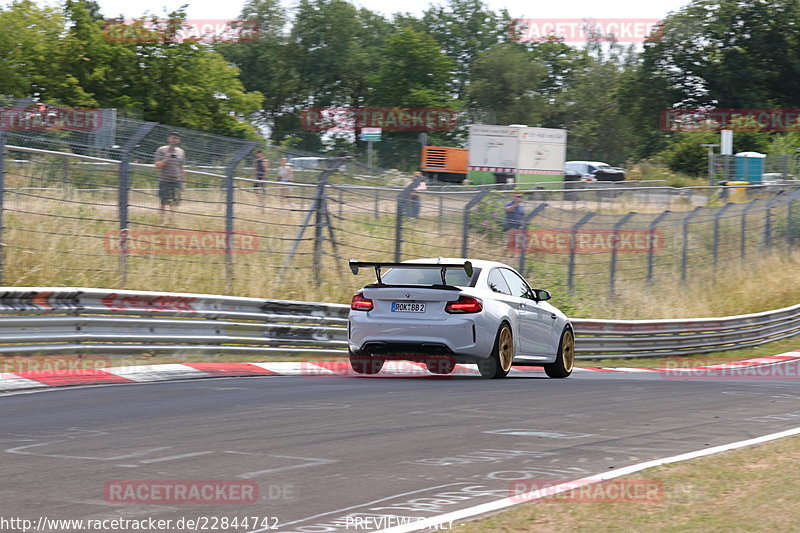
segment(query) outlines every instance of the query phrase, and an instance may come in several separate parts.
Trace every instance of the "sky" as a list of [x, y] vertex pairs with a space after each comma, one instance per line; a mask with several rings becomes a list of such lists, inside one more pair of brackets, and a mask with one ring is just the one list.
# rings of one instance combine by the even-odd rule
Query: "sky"
[[[507, 9], [513, 18], [548, 18], [575, 19], [594, 18], [659, 19], [689, 3], [689, 0], [652, 0], [645, 2], [638, 0], [564, 0], [547, 2], [530, 0], [483, 0], [493, 10]], [[168, 12], [188, 3], [188, 19], [236, 19], [240, 12], [245, 0], [230, 0], [224, 3], [217, 0], [138, 0], [134, 2], [127, 0], [98, 0], [103, 16], [114, 17], [121, 14], [127, 18], [140, 16], [149, 11], [158, 15], [163, 14], [165, 6]], [[354, 0], [356, 5], [389, 15], [397, 11], [409, 12], [418, 16], [432, 4], [444, 4], [444, 2], [425, 0], [405, 0], [399, 3], [385, 0]], [[297, 4], [296, 0], [284, 0], [284, 4], [291, 7]], [[57, 0], [48, 0], [47, 4], [52, 4]]]

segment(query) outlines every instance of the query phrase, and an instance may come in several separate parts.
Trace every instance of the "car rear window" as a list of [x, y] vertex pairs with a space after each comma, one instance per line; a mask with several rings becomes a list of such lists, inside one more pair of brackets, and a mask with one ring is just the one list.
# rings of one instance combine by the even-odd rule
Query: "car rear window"
[[[441, 271], [436, 269], [393, 268], [382, 275], [382, 280], [384, 284], [399, 285], [441, 285]], [[474, 287], [476, 281], [480, 272], [480, 268], [473, 268], [473, 277], [469, 278], [463, 268], [454, 267], [447, 269], [445, 279], [448, 285], [464, 287]]]

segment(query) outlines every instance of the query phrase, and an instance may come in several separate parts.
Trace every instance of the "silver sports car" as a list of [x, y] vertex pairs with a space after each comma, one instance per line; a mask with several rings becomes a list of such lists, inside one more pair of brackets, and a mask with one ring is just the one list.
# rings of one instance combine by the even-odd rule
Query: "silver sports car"
[[354, 371], [363, 374], [378, 374], [386, 360], [407, 360], [424, 362], [430, 372], [441, 374], [450, 374], [458, 363], [475, 363], [484, 378], [501, 378], [507, 375], [512, 365], [543, 366], [548, 377], [561, 378], [569, 376], [574, 365], [574, 331], [568, 318], [547, 301], [551, 296], [546, 290], [532, 288], [516, 270], [500, 262], [444, 258], [427, 258], [396, 263], [349, 261], [354, 275], [362, 268], [374, 268], [377, 282], [367, 285], [352, 297], [348, 330], [350, 362]]

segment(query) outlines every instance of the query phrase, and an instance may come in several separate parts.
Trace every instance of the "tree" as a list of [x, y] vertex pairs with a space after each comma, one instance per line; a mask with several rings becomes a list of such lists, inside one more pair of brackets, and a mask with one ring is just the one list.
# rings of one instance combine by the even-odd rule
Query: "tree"
[[467, 94], [471, 108], [495, 109], [496, 123], [503, 124], [521, 123], [526, 124], [538, 122], [543, 112], [543, 108], [546, 103], [540, 92], [546, 82], [548, 67], [533, 56], [523, 44], [511, 42], [494, 45], [478, 56], [472, 67], [472, 76]]
[[30, 0], [17, 0], [4, 9], [0, 8], [0, 26], [4, 29], [0, 34], [0, 94], [16, 97], [32, 96], [55, 103], [71, 100], [86, 101], [87, 97], [76, 78], [61, 68], [64, 55], [60, 40], [65, 24], [64, 17], [57, 9], [49, 7], [40, 7]]
[[487, 5], [480, 0], [448, 0], [446, 6], [433, 6], [424, 12], [421, 22], [422, 31], [429, 34], [440, 43], [444, 51], [455, 63], [453, 87], [456, 97], [460, 98], [464, 96], [471, 76], [474, 63], [482, 52], [499, 43], [507, 40], [511, 19], [507, 11], [503, 10], [499, 14], [489, 10]]

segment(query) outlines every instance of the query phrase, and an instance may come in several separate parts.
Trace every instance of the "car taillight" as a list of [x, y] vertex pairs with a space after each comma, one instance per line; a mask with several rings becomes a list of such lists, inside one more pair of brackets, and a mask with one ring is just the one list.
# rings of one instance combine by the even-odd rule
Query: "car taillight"
[[351, 304], [351, 309], [354, 310], [365, 311], [369, 311], [373, 309], [373, 301], [364, 297], [360, 294], [355, 294], [352, 299]]
[[482, 301], [476, 298], [462, 296], [456, 301], [448, 302], [444, 310], [449, 313], [476, 313], [482, 311]]

